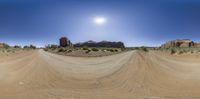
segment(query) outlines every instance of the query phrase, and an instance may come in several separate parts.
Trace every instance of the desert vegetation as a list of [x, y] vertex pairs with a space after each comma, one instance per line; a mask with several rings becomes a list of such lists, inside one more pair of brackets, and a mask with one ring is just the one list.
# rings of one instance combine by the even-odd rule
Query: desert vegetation
[[22, 48], [27, 49], [36, 49], [36, 46], [31, 44], [32, 45], [26, 45]]
[[62, 55], [75, 56], [84, 57], [84, 56], [88, 57], [93, 56], [93, 57], [100, 56], [105, 56], [115, 54], [122, 52], [127, 51], [123, 43], [124, 42], [117, 42], [105, 41], [97, 42], [90, 40], [85, 42], [73, 44], [72, 43], [67, 37], [61, 37], [59, 40], [59, 45], [55, 44], [47, 44], [49, 45], [45, 46], [44, 51], [48, 51], [49, 52], [58, 54]]
[[196, 54], [200, 53], [200, 48], [195, 47], [187, 48], [171, 47], [173, 48], [161, 49], [169, 52], [171, 52], [169, 53], [175, 55], [188, 54]]
[[10, 46], [9, 44], [4, 43], [0, 43], [0, 55], [7, 55], [5, 56], [11, 55], [15, 53], [19, 53], [24, 51], [28, 51], [36, 49], [36, 46], [32, 45], [26, 45], [23, 47], [22, 47], [19, 45]]
[[97, 56], [95, 57], [100, 56], [104, 56], [116, 54], [124, 51], [123, 49], [119, 48], [113, 48], [97, 47], [55, 47], [57, 48], [53, 47], [47, 47], [45, 48], [44, 49], [44, 50], [50, 52], [63, 55], [72, 56], [77, 56], [84, 57], [84, 56], [88, 57], [93, 56], [93, 57]]

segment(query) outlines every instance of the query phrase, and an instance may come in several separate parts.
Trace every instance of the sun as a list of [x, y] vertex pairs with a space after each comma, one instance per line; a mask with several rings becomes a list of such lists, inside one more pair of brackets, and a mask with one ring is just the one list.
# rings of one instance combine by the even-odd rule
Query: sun
[[94, 19], [94, 23], [98, 25], [102, 25], [106, 23], [107, 19], [106, 21], [106, 18], [102, 17], [95, 17]]

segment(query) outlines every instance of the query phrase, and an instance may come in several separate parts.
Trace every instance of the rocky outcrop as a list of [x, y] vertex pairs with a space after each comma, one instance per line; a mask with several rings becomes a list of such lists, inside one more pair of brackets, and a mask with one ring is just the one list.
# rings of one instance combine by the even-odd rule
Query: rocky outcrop
[[60, 40], [60, 47], [72, 47], [73, 45], [70, 40], [66, 37], [61, 37]]
[[74, 44], [75, 47], [107, 47], [120, 48], [125, 48], [124, 44], [122, 43], [124, 42], [114, 42], [106, 41], [96, 42], [91, 40], [86, 42]]
[[8, 44], [4, 43], [0, 43], [0, 48], [9, 48], [10, 46]]
[[4, 44], [2, 43], [0, 43], [0, 48], [4, 48]]
[[176, 47], [184, 48], [193, 47], [200, 47], [200, 43], [196, 43], [191, 40], [187, 39], [182, 39], [184, 40], [175, 40], [169, 41], [162, 45], [161, 44], [161, 48], [165, 48]]
[[196, 47], [200, 47], [200, 42], [195, 42], [194, 45]]

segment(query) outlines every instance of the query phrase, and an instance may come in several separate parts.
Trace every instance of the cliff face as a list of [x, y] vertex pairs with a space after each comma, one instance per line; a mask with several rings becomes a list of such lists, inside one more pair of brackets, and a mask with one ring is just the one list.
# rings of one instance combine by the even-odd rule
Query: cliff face
[[92, 41], [88, 41], [86, 42], [74, 44], [75, 47], [107, 47], [120, 48], [125, 48], [124, 44], [122, 43], [124, 42], [116, 42], [104, 41], [98, 42]]
[[185, 39], [187, 40], [177, 40], [169, 41], [162, 45], [161, 44], [161, 48], [165, 48], [176, 47], [184, 48], [193, 47], [200, 47], [200, 43], [194, 42], [191, 40]]

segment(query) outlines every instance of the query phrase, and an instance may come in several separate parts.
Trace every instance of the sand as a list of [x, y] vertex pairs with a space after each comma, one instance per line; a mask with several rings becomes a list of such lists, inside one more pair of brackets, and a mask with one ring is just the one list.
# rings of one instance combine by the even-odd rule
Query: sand
[[138, 51], [130, 51], [114, 55], [101, 57], [75, 57], [65, 56], [54, 54], [40, 50], [33, 51], [22, 52], [0, 57], [0, 99], [150, 99], [166, 99], [171, 99], [176, 98], [181, 99], [196, 98], [196, 99], [200, 98], [200, 60], [199, 56], [175, 56], [167, 54], [160, 52], [151, 51], [147, 53]]

